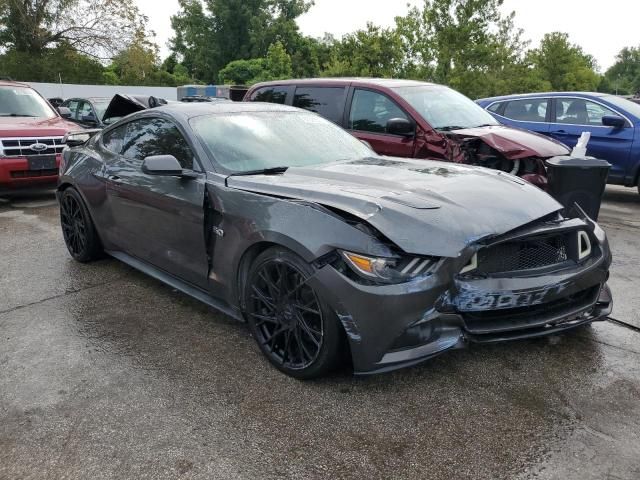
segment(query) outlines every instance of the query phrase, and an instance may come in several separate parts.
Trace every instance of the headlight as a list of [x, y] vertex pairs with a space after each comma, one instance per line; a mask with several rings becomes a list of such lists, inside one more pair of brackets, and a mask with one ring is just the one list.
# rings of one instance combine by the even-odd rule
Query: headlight
[[433, 257], [405, 257], [389, 258], [371, 257], [342, 250], [341, 254], [349, 267], [358, 274], [370, 280], [382, 283], [403, 283], [428, 274], [431, 272], [437, 263], [438, 259]]

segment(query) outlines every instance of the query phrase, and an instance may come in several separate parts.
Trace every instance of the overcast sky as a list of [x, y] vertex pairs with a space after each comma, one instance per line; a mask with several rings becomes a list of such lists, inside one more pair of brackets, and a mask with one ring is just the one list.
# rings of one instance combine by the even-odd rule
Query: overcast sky
[[[505, 0], [504, 13], [516, 11], [516, 24], [525, 30], [525, 37], [536, 45], [545, 33], [553, 31], [567, 32], [573, 42], [581, 45], [586, 52], [594, 56], [603, 71], [614, 63], [615, 56], [624, 46], [640, 46], [640, 0], [619, 0], [608, 2], [601, 2], [578, 0]], [[326, 32], [339, 36], [365, 26], [368, 20], [380, 25], [392, 26], [395, 16], [406, 14], [408, 4], [421, 4], [423, 0], [315, 0], [315, 6], [298, 21], [303, 34], [319, 36]], [[166, 44], [171, 35], [170, 16], [178, 10], [178, 0], [136, 0], [143, 13], [150, 18], [151, 27], [157, 34], [156, 42], [161, 46], [161, 54], [164, 58], [169, 53]]]

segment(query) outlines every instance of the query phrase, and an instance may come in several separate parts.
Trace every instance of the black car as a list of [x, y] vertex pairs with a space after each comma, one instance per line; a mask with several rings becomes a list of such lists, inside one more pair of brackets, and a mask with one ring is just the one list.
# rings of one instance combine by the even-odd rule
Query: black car
[[71, 112], [71, 116], [69, 120], [73, 121], [84, 127], [101, 128], [105, 126], [103, 119], [104, 114], [111, 100], [111, 97], [89, 97], [85, 98], [70, 98], [65, 100], [60, 106], [67, 107]]
[[144, 95], [135, 95], [117, 94], [112, 97], [73, 98], [65, 100], [61, 106], [69, 108], [71, 115], [69, 119], [86, 128], [102, 128], [115, 122], [129, 114], [155, 107], [165, 105], [169, 102], [164, 99], [152, 96]]
[[[261, 350], [277, 368], [300, 379], [325, 374], [349, 356], [356, 373], [367, 374], [410, 365], [471, 342], [483, 343], [543, 336], [601, 320], [612, 310], [612, 298], [606, 284], [611, 255], [604, 231], [579, 210], [564, 216], [560, 205], [547, 194], [515, 176], [477, 167], [379, 156], [344, 130], [312, 113], [290, 107], [259, 103], [176, 104], [135, 113], [65, 152], [58, 189], [63, 237], [72, 256], [83, 263], [106, 253], [238, 319], [247, 322]], [[81, 143], [70, 137], [69, 145]]]

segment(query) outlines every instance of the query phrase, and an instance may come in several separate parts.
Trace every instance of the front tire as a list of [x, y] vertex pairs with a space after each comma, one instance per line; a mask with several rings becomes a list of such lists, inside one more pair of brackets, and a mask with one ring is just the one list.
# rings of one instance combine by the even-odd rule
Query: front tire
[[83, 263], [92, 261], [100, 257], [103, 251], [102, 246], [94, 225], [87, 208], [82, 198], [79, 194], [72, 186], [62, 192], [60, 203], [60, 217], [63, 236], [68, 250], [72, 257], [76, 260]]
[[258, 256], [250, 268], [244, 290], [245, 312], [250, 329], [262, 352], [276, 368], [293, 377], [304, 380], [323, 376], [338, 366], [345, 348], [344, 334], [335, 314], [308, 282], [314, 272], [312, 267], [292, 252], [281, 248], [271, 248]]

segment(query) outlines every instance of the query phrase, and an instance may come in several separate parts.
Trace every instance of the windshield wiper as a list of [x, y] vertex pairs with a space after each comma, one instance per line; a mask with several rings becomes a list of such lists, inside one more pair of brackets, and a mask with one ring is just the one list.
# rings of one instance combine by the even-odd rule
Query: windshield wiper
[[228, 177], [241, 176], [264, 175], [272, 175], [285, 173], [290, 167], [280, 166], [278, 167], [273, 167], [262, 169], [252, 170], [240, 172], [231, 173]]
[[0, 116], [5, 117], [33, 117], [33, 118], [37, 117], [36, 115], [24, 114], [12, 113], [8, 113], [10, 114], [0, 114]]

